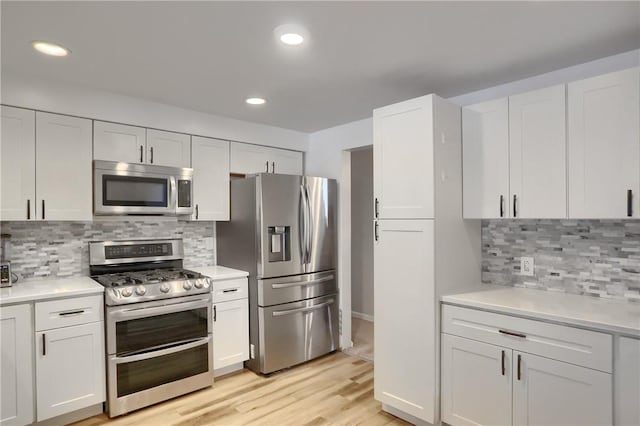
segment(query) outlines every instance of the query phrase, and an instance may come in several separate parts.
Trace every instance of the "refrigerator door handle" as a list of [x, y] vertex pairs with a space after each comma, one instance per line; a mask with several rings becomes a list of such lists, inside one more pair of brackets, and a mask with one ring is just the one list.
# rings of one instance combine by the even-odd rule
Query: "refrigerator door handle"
[[307, 209], [307, 229], [306, 233], [307, 239], [307, 258], [305, 263], [311, 263], [312, 247], [313, 231], [313, 212], [312, 214], [308, 185], [305, 184], [305, 188]]
[[300, 209], [301, 209], [300, 215], [302, 222], [300, 229], [300, 243], [302, 259], [301, 259], [303, 264], [307, 264], [307, 232], [308, 226], [306, 193], [304, 183], [300, 187], [301, 205]]

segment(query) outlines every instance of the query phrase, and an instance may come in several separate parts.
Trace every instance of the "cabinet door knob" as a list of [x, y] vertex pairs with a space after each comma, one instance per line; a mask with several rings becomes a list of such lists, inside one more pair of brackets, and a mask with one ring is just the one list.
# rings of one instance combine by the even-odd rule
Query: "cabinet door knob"
[[216, 305], [214, 305], [213, 308], [213, 321], [216, 322], [217, 318], [217, 312]]
[[140, 145], [140, 161], [142, 164], [143, 160], [143, 145]]
[[272, 162], [272, 173], [275, 173], [275, 162]]
[[379, 240], [379, 225], [377, 221], [376, 220], [374, 227], [374, 240], [377, 241]]
[[375, 199], [374, 208], [375, 218], [377, 219], [379, 216], [379, 201], [377, 197]]
[[627, 192], [627, 215], [628, 217], [632, 217], [633, 215], [633, 192], [630, 188]]
[[153, 164], [154, 158], [154, 148], [152, 147], [150, 147], [150, 163]]
[[499, 204], [499, 209], [501, 219], [503, 216], [504, 218], [504, 195], [500, 195]]
[[515, 193], [513, 196], [513, 217], [516, 218], [517, 216], [517, 196]]
[[46, 335], [44, 332], [42, 335], [42, 355], [45, 356], [46, 356]]
[[44, 221], [45, 217], [45, 201], [43, 198], [42, 203], [42, 218]]
[[505, 361], [505, 350], [502, 350], [501, 353], [501, 374], [504, 376], [506, 374]]
[[30, 199], [28, 199], [27, 202], [27, 219], [29, 220], [31, 218], [30, 211]]
[[266, 171], [268, 174], [269, 170], [269, 163], [270, 162], [266, 161]]
[[199, 207], [197, 203], [195, 207], [196, 215], [195, 215], [196, 217], [196, 221], [199, 217]]

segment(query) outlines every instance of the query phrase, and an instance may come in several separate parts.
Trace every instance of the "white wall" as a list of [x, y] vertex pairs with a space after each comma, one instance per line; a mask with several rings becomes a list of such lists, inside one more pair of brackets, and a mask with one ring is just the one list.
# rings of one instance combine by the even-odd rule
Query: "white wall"
[[305, 160], [306, 174], [309, 175], [321, 176], [339, 179], [341, 175], [342, 152], [346, 150], [372, 145], [373, 131], [371, 117], [363, 120], [353, 122], [343, 125], [319, 131], [311, 134], [309, 138], [309, 148]]
[[373, 238], [372, 225], [374, 217], [373, 210], [373, 148], [368, 148], [351, 151], [351, 289], [352, 311], [369, 316], [374, 316], [373, 265]]
[[29, 78], [4, 72], [1, 78], [1, 103], [16, 106], [89, 118], [173, 131], [228, 140], [246, 142], [303, 151], [307, 151], [309, 137], [307, 133], [213, 115], [105, 91]]

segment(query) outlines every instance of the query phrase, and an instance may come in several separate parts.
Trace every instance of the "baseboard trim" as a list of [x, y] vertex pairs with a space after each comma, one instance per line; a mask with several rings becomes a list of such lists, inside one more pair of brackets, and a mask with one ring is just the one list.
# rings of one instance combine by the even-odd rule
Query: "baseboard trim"
[[371, 322], [374, 322], [374, 316], [358, 312], [352, 311], [352, 316], [356, 318]]
[[214, 369], [214, 377], [216, 378], [233, 373], [239, 371], [243, 370], [244, 368], [243, 362], [239, 362], [228, 366], [217, 369]]

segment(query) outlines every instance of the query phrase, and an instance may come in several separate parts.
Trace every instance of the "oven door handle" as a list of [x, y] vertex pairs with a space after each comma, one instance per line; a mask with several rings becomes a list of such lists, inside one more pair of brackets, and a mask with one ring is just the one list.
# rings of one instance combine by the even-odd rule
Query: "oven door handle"
[[156, 350], [135, 355], [118, 357], [111, 359], [117, 364], [127, 363], [145, 360], [161, 356], [172, 354], [207, 344], [211, 341], [211, 336], [207, 336], [207, 337], [193, 341], [192, 342], [159, 350]]
[[141, 308], [125, 309], [109, 312], [109, 317], [117, 321], [135, 318], [140, 318], [159, 315], [193, 309], [200, 308], [205, 308], [209, 306], [211, 300], [207, 299], [201, 299], [194, 301], [173, 303], [155, 307], [147, 307]]

